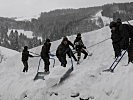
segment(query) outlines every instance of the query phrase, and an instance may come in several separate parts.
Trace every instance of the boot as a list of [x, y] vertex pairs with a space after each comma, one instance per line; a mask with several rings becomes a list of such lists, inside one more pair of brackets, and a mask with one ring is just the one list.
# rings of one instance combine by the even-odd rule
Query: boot
[[78, 56], [77, 64], [79, 64], [80, 56]]
[[86, 59], [88, 55], [89, 54], [86, 54], [83, 59]]

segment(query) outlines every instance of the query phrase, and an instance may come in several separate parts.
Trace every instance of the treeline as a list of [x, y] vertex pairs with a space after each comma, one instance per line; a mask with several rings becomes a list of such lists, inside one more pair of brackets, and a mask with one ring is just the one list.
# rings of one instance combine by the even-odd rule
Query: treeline
[[60, 9], [48, 12], [42, 12], [39, 18], [37, 19], [33, 19], [30, 21], [19, 21], [11, 20], [10, 22], [4, 23], [2, 21], [3, 25], [5, 25], [9, 27], [7, 28], [22, 29], [30, 31], [33, 31], [34, 35], [37, 36], [42, 36], [43, 39], [49, 38], [53, 41], [54, 40], [56, 40], [62, 37], [63, 36], [75, 34], [78, 32], [86, 32], [94, 30], [100, 28], [99, 26], [94, 23], [91, 19], [93, 15], [95, 15], [100, 9], [101, 11], [101, 7], [92, 7], [88, 8], [72, 9]]
[[101, 6], [96, 7], [92, 7], [75, 9], [58, 9], [53, 11], [47, 12], [42, 12], [39, 18], [37, 19], [32, 19], [31, 21], [21, 22], [17, 22], [17, 26], [22, 26], [18, 28], [24, 27], [23, 28], [26, 30], [28, 30], [33, 31], [35, 36], [42, 36], [43, 39], [49, 38], [53, 41], [54, 40], [60, 39], [63, 36], [77, 34], [77, 32], [86, 32], [95, 30], [100, 28], [103, 27], [103, 22], [101, 18], [99, 16], [99, 19], [97, 20], [100, 25], [97, 25], [92, 19], [93, 17], [98, 11], [103, 10], [102, 13], [103, 16], [106, 16], [114, 19], [115, 21], [117, 18], [121, 18], [123, 20], [121, 21], [129, 20], [133, 19], [133, 3], [112, 3], [114, 4], [109, 4]]
[[48, 13], [42, 13], [39, 19], [38, 20], [40, 24], [39, 29], [39, 30], [41, 33], [43, 38], [49, 37], [50, 38], [53, 40], [55, 40], [61, 38], [63, 36], [75, 34], [78, 32], [86, 32], [91, 31], [95, 28], [96, 29], [100, 26], [98, 26], [91, 20], [92, 16], [93, 16], [99, 11], [100, 7], [94, 7], [90, 8], [83, 8], [75, 10], [76, 9], [65, 9], [52, 11]]
[[[39, 36], [43, 38], [44, 41], [46, 38], [50, 38], [51, 40], [51, 41], [60, 39], [63, 36], [76, 34], [79, 32], [86, 32], [95, 30], [100, 28], [104, 26], [102, 19], [99, 17], [95, 22], [93, 19], [94, 15], [98, 12], [102, 10], [102, 15], [108, 17], [113, 18], [115, 21], [117, 18], [121, 18], [123, 20], [121, 21], [129, 20], [133, 19], [133, 2], [131, 3], [119, 3], [107, 4], [102, 6], [94, 7], [83, 8], [75, 9], [59, 9], [48, 12], [42, 12], [39, 18], [38, 19], [34, 19], [34, 18], [30, 21], [16, 21], [12, 18], [4, 18], [0, 17], [0, 45], [4, 45], [5, 47], [9, 47], [13, 49], [16, 47], [16, 50], [18, 50], [24, 45], [23, 40], [26, 41], [26, 42], [31, 49], [32, 47], [36, 46], [35, 44], [30, 41], [37, 41], [37, 38], [31, 39], [30, 39], [23, 35], [17, 36], [19, 41], [18, 43], [19, 47], [15, 46], [14, 47], [12, 46], [16, 44], [15, 43], [9, 42], [9, 38], [7, 34], [6, 34], [8, 29], [22, 29], [28, 31], [32, 31], [34, 36]], [[4, 39], [3, 41], [3, 37], [7, 37]], [[12, 33], [16, 34], [16, 32], [14, 32]], [[6, 28], [1, 28], [4, 27]]]
[[109, 4], [102, 6], [103, 12], [102, 10], [102, 15], [105, 16], [112, 18], [114, 19], [112, 20], [117, 20], [115, 19], [120, 18], [122, 19], [122, 21], [132, 20], [133, 18], [133, 2], [129, 3], [117, 3]]
[[28, 37], [22, 33], [19, 35], [17, 30], [13, 31], [15, 30], [10, 30], [12, 31], [8, 34], [7, 35], [8, 31], [8, 28], [6, 27], [0, 27], [0, 46], [1, 46], [12, 49], [17, 51], [21, 51], [23, 49], [22, 46], [23, 48], [26, 44], [29, 48], [31, 48], [41, 45], [41, 40], [39, 39], [37, 39], [37, 37], [30, 38], [26, 38]]
[[60, 9], [48, 12], [42, 12], [39, 18], [37, 19], [32, 19], [31, 21], [21, 22], [17, 22], [17, 26], [21, 26], [19, 28], [23, 27], [26, 30], [34, 31], [33, 32], [35, 36], [42, 36], [43, 40], [47, 39], [45, 38], [49, 38], [53, 41], [54, 40], [60, 39], [63, 36], [75, 34], [78, 32], [86, 32], [91, 31], [97, 29], [101, 28], [100, 27], [94, 23], [91, 19], [99, 10], [100, 12], [101, 7], [91, 7], [89, 8], [71, 9]]

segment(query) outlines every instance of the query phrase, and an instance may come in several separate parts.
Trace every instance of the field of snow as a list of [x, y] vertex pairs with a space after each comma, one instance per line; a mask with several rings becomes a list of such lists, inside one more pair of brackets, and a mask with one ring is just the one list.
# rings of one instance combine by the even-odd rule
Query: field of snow
[[[110, 66], [114, 60], [114, 54], [112, 46], [112, 42], [110, 38], [111, 33], [109, 27], [105, 27], [103, 28], [95, 31], [82, 34], [82, 38], [84, 43], [88, 48], [87, 48], [89, 52], [93, 53], [93, 55], [88, 57], [86, 60], [81, 59], [81, 64], [77, 66], [75, 61], [74, 64], [74, 70], [68, 78], [61, 83], [55, 86], [51, 87], [50, 83], [51, 84], [57, 80], [58, 78], [58, 73], [60, 76], [62, 72], [70, 67], [71, 67], [70, 59], [68, 57], [67, 59], [68, 61], [67, 68], [65, 68], [61, 67], [59, 62], [55, 56], [56, 63], [54, 68], [52, 67], [53, 63], [53, 60], [51, 60], [50, 71], [50, 75], [45, 76], [45, 80], [39, 79], [35, 81], [33, 81], [33, 79], [36, 73], [40, 57], [36, 57], [32, 58], [29, 59], [29, 70], [26, 74], [22, 72], [23, 68], [23, 65], [21, 61], [21, 53], [18, 54], [7, 60], [4, 64], [0, 65], [1, 68], [0, 73], [0, 100], [79, 100], [79, 98], [83, 98], [87, 100], [132, 100], [133, 88], [133, 83], [132, 85], [133, 80], [132, 76], [133, 76], [133, 66], [131, 63], [129, 66], [125, 66], [127, 63], [127, 54], [126, 54], [118, 65], [114, 72], [115, 73], [106, 72], [102, 72], [102, 69], [103, 70], [110, 67]], [[55, 51], [58, 45], [60, 44], [61, 40], [57, 40], [59, 41], [52, 42], [51, 53], [55, 54]], [[31, 51], [35, 53], [40, 54], [41, 48], [41, 46], [28, 50]], [[76, 36], [72, 36], [68, 36], [69, 40], [73, 41], [74, 40]], [[90, 46], [99, 42], [105, 40], [106, 38], [107, 40], [99, 44], [92, 47], [90, 47]], [[43, 71], [43, 63], [41, 60], [40, 70]], [[74, 95], [75, 94], [79, 94], [79, 96], [74, 98], [70, 96]]]
[[18, 52], [4, 47], [0, 46], [0, 50], [1, 54], [7, 57], [11, 57], [17, 54], [18, 54]]

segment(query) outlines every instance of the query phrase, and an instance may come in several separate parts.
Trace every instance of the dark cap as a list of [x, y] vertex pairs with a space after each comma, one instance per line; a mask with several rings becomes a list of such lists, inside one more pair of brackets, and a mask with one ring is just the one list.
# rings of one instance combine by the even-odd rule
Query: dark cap
[[28, 48], [28, 46], [24, 46], [24, 50], [27, 50]]
[[109, 26], [110, 28], [115, 27], [117, 26], [116, 22], [112, 21]]
[[81, 34], [79, 33], [78, 32], [77, 37], [81, 37]]
[[117, 22], [121, 22], [121, 19], [119, 18], [118, 17]]
[[50, 42], [50, 38], [49, 40], [47, 37], [46, 42]]
[[63, 38], [63, 41], [68, 41], [68, 39], [67, 38]]
[[69, 39], [65, 36], [64, 35], [63, 40], [67, 40]]

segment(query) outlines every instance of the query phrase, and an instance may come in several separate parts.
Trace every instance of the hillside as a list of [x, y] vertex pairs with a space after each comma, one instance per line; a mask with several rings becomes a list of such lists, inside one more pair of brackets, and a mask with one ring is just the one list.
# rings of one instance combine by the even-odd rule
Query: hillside
[[[81, 58], [82, 62], [80, 65], [76, 65], [76, 62], [74, 62], [74, 70], [71, 74], [69, 78], [66, 79], [63, 83], [58, 85], [58, 86], [48, 88], [49, 84], [47, 84], [46, 80], [44, 80], [40, 79], [36, 81], [32, 81], [36, 73], [40, 57], [36, 57], [32, 59], [29, 59], [29, 69], [28, 73], [22, 73], [23, 66], [21, 60], [21, 55], [20, 53], [11, 58], [7, 60], [5, 64], [1, 66], [0, 77], [0, 99], [3, 100], [58, 100], [79, 100], [79, 98], [91, 98], [88, 100], [116, 100], [114, 99], [121, 100], [132, 100], [133, 84], [132, 86], [133, 79], [132, 81], [133, 70], [132, 63], [128, 66], [123, 66], [128, 63], [127, 62], [127, 55], [124, 56], [124, 57], [117, 67], [114, 73], [102, 72], [103, 69], [109, 68], [112, 63], [114, 59], [114, 54], [111, 41], [110, 39], [106, 40], [106, 41], [92, 47], [91, 48], [87, 48], [89, 52], [91, 52], [94, 54], [92, 56], [83, 61]], [[82, 34], [83, 38], [83, 41], [87, 47], [89, 47], [92, 45], [97, 43], [110, 37], [111, 33], [109, 27], [105, 27], [98, 30]], [[54, 69], [53, 66], [52, 68], [53, 62], [51, 59], [50, 71], [50, 75], [58, 73], [57, 69], [58, 70], [62, 69], [66, 69], [61, 67], [59, 61], [55, 58], [56, 61]], [[61, 40], [56, 41], [52, 42], [51, 52], [54, 53]], [[35, 53], [40, 54], [41, 46], [28, 50]], [[79, 97], [73, 98], [70, 96], [75, 93], [80, 93]], [[68, 69], [71, 65], [70, 60], [71, 59], [67, 58], [68, 62], [67, 67]], [[70, 36], [69, 38], [72, 42], [76, 37], [75, 34], [74, 36]], [[41, 62], [40, 68], [41, 68], [43, 72], [43, 62]], [[57, 95], [53, 94], [55, 93], [59, 94]], [[52, 79], [51, 82], [53, 81]]]
[[[13, 18], [6, 18], [0, 17], [0, 46], [6, 47], [17, 51], [21, 51], [23, 46], [28, 44], [29, 48], [32, 48], [38, 46], [42, 44], [46, 38], [50, 38], [51, 40], [52, 41], [60, 39], [64, 36], [68, 36], [76, 34], [79, 32], [81, 33], [93, 31], [101, 28], [105, 26], [108, 26], [111, 21], [120, 18], [124, 21], [132, 20], [133, 18], [133, 14], [132, 10], [133, 8], [133, 2], [129, 3], [118, 3], [108, 4], [101, 6], [83, 8], [75, 9], [69, 8], [71, 9], [57, 9], [52, 11], [46, 12], [41, 12], [43, 13], [36, 15], [38, 16], [31, 16], [26, 18], [28, 19], [20, 20], [24, 18], [17, 19]], [[14, 33], [10, 35], [8, 38], [9, 33]], [[10, 31], [13, 30], [16, 32], [14, 32]], [[10, 39], [13, 38], [14, 36], [14, 39]]]
[[[107, 4], [102, 6], [92, 7], [83, 8], [75, 9], [58, 9], [48, 12], [42, 12], [39, 16], [35, 18], [34, 15], [28, 22], [27, 20], [15, 21], [15, 19], [13, 17], [12, 19], [6, 18], [0, 18], [0, 26], [6, 26], [11, 29], [23, 29], [27, 31], [33, 31], [33, 34], [36, 36], [40, 36], [44, 39], [47, 38], [51, 38], [51, 40], [56, 40], [61, 38], [62, 36], [75, 34], [78, 32], [86, 32], [96, 30], [101, 28], [105, 25], [103, 25], [103, 21], [101, 17], [100, 16], [97, 20], [100, 25], [98, 25], [92, 19], [100, 10], [103, 17], [113, 18], [113, 20], [116, 20], [117, 18], [121, 18], [123, 22], [124, 21], [133, 19], [133, 14], [132, 10], [133, 4], [132, 2], [130, 3], [119, 3]], [[108, 23], [107, 24], [108, 26]]]

